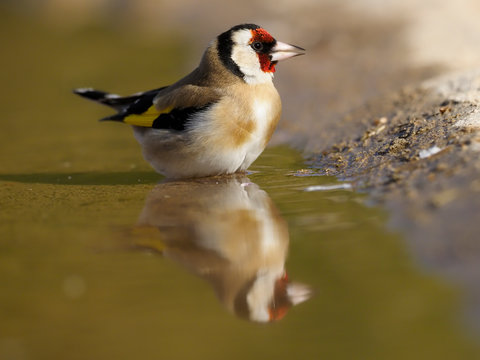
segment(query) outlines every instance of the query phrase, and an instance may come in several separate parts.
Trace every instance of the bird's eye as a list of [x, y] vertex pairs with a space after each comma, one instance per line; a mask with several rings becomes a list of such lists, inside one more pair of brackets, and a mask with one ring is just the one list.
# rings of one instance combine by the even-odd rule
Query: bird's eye
[[251, 44], [252, 48], [256, 51], [261, 51], [263, 48], [263, 44], [260, 42], [256, 41]]

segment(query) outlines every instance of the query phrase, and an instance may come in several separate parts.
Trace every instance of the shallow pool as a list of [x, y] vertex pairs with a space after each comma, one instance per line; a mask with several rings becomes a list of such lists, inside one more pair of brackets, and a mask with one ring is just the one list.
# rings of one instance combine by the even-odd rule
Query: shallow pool
[[307, 170], [300, 155], [291, 149], [279, 147], [267, 150], [245, 176], [222, 177], [185, 182], [162, 182], [161, 177], [150, 171], [23, 173], [0, 175], [1, 222], [0, 263], [0, 359], [226, 359], [262, 358], [391, 359], [472, 359], [480, 356], [480, 352], [462, 324], [459, 294], [440, 279], [426, 274], [412, 260], [401, 237], [386, 228], [388, 217], [381, 209], [365, 206], [365, 196], [346, 189], [312, 192], [303, 191], [309, 186], [337, 184], [335, 179], [318, 176]]

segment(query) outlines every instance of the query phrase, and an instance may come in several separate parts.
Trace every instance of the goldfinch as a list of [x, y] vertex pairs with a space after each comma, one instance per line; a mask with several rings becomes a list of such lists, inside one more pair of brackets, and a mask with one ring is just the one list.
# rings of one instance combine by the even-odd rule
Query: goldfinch
[[170, 178], [192, 178], [244, 172], [261, 153], [269, 141], [281, 115], [281, 101], [272, 81], [277, 62], [295, 56], [304, 54], [304, 49], [277, 41], [264, 29], [255, 24], [242, 24], [233, 27], [220, 35], [209, 44], [198, 67], [189, 74], [172, 85], [124, 97], [88, 88], [74, 89], [76, 94], [114, 108], [118, 113], [100, 120], [112, 120], [132, 125], [135, 137], [142, 147], [144, 157], [156, 171]]

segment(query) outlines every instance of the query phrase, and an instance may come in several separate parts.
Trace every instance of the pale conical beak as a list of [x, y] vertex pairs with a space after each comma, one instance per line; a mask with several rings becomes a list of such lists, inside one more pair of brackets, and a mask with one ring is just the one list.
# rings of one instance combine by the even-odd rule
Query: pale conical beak
[[297, 46], [292, 45], [277, 41], [274, 47], [272, 48], [270, 53], [271, 61], [275, 62], [284, 60], [292, 57], [301, 55], [305, 54], [305, 49]]

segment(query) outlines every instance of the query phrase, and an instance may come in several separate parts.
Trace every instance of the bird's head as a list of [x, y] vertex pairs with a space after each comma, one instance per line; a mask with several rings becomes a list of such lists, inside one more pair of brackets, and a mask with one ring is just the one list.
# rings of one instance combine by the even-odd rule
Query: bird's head
[[305, 50], [299, 47], [280, 42], [276, 40], [264, 29], [257, 25], [251, 24], [241, 24], [233, 27], [227, 31], [219, 35], [217, 39], [217, 48], [218, 54], [224, 66], [236, 75], [240, 77], [248, 83], [259, 83], [271, 81], [277, 62], [292, 57], [304, 54]]
[[257, 274], [237, 296], [234, 304], [234, 308], [237, 315], [248, 319], [252, 321], [266, 323], [281, 320], [287, 313], [291, 307], [308, 300], [312, 295], [312, 289], [307, 285], [290, 281], [285, 270], [278, 274], [278, 269], [261, 269]]

